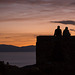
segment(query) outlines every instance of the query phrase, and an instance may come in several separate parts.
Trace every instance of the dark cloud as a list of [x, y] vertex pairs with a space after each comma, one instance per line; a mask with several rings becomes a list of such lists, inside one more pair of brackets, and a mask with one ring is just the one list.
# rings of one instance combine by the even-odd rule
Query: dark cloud
[[68, 5], [70, 5], [75, 6], [75, 2], [73, 2]]
[[70, 29], [70, 30], [75, 32], [75, 29]]
[[31, 4], [38, 3], [46, 3], [51, 2], [49, 0], [45, 1], [46, 0], [0, 0], [0, 3], [33, 3]]
[[75, 1], [73, 0], [64, 0], [66, 1], [62, 0], [63, 1], [59, 0], [0, 0], [0, 3], [25, 3], [38, 4], [47, 4], [52, 3], [54, 5], [65, 5], [67, 1], [68, 4], [68, 2], [73, 3]]
[[26, 1], [24, 0], [0, 0], [0, 3], [6, 3], [9, 2], [7, 3], [15, 2]]
[[42, 4], [46, 4], [52, 6], [50, 5], [55, 6], [60, 6], [73, 5], [75, 4], [75, 1], [73, 0], [0, 0], [0, 3], [19, 3], [28, 4], [26, 3], [31, 4], [36, 4], [34, 5], [39, 4], [39, 5]]
[[66, 24], [70, 24], [75, 25], [75, 21], [69, 20], [65, 21], [50, 21], [53, 23], [57, 23]]

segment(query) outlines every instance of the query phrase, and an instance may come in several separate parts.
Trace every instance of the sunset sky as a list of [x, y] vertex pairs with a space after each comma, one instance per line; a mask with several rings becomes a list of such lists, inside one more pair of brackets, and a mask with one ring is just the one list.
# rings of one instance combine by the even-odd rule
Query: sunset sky
[[36, 45], [36, 36], [41, 35], [52, 35], [54, 34], [54, 30], [56, 29], [59, 24], [62, 30], [62, 33], [66, 26], [67, 26], [72, 36], [73, 35], [74, 37], [75, 33], [75, 0], [0, 0], [0, 44], [14, 45], [17, 46], [22, 47], [20, 46]]

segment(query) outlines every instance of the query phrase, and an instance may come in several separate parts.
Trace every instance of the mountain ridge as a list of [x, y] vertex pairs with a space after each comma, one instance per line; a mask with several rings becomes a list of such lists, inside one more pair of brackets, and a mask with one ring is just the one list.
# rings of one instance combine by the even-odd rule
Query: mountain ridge
[[31, 45], [27, 46], [18, 47], [16, 46], [10, 45], [0, 44], [0, 52], [35, 52], [36, 50], [36, 46]]

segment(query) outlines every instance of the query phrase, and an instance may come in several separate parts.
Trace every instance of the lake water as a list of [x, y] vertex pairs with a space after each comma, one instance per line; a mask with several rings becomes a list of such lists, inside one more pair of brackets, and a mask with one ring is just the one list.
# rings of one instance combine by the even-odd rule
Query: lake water
[[36, 52], [0, 52], [0, 61], [2, 61], [6, 62], [4, 63], [9, 62], [9, 64], [14, 65], [21, 67], [28, 65], [31, 65], [36, 63]]

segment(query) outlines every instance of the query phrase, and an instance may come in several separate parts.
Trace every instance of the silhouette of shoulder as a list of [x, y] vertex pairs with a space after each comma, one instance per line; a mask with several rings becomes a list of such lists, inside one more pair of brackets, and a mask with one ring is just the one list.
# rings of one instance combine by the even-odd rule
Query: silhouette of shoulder
[[68, 37], [66, 36], [71, 36], [71, 35], [69, 31], [67, 26], [63, 32], [63, 36]]
[[57, 29], [55, 29], [54, 37], [55, 36], [61, 36], [62, 34], [62, 32], [59, 26], [58, 25]]

